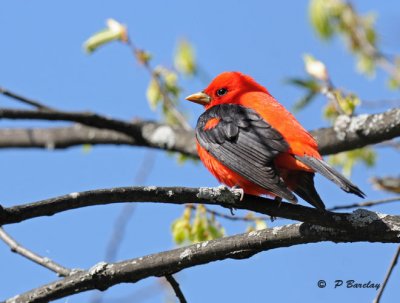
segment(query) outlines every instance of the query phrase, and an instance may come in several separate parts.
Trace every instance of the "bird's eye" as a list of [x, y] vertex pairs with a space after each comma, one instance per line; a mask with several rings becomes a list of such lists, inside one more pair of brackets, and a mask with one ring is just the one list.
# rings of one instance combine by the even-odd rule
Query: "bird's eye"
[[217, 96], [222, 96], [224, 95], [229, 91], [225, 88], [221, 88], [216, 91]]

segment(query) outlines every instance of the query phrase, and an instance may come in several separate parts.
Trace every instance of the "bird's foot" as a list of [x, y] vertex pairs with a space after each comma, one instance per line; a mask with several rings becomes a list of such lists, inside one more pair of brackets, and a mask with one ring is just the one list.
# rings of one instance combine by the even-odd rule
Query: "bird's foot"
[[275, 196], [274, 200], [279, 203], [279, 207], [282, 201], [282, 197], [276, 196]]
[[244, 190], [240, 187], [236, 185], [231, 188], [236, 192], [240, 193], [240, 201], [242, 201], [244, 197]]

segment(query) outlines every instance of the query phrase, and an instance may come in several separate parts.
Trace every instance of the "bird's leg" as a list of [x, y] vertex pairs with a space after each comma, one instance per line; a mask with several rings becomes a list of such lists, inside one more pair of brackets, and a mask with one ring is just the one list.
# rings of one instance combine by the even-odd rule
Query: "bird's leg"
[[[275, 196], [274, 200], [279, 203], [278, 206], [279, 208], [282, 202], [282, 197], [276, 196]], [[271, 216], [270, 215], [271, 222], [272, 222], [277, 219], [277, 217]]]

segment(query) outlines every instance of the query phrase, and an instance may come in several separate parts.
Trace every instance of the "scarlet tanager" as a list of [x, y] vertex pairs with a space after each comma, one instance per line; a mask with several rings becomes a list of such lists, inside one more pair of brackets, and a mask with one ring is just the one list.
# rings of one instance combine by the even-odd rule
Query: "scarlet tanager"
[[224, 72], [217, 76], [204, 91], [190, 95], [185, 99], [205, 106], [205, 112], [199, 117], [196, 128], [197, 150], [201, 160], [209, 171], [221, 182], [230, 187], [240, 187], [246, 194], [257, 195], [269, 195], [292, 202], [297, 204], [296, 194], [309, 203], [319, 209], [324, 210], [325, 206], [314, 186], [314, 173], [318, 172], [336, 184], [345, 191], [362, 197], [366, 196], [360, 189], [341, 174], [324, 162], [318, 151], [317, 142], [301, 125], [292, 114], [271, 95], [266, 88], [256, 82], [250, 77], [239, 72]]

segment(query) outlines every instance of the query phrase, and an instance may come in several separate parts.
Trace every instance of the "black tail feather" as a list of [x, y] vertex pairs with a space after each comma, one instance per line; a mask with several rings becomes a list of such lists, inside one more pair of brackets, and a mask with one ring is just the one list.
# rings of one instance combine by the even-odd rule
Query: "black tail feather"
[[325, 206], [323, 202], [315, 188], [314, 183], [314, 173], [308, 172], [302, 172], [294, 192], [298, 195], [303, 199], [318, 209], [323, 210], [325, 210]]
[[337, 171], [322, 160], [308, 156], [299, 156], [295, 155], [296, 159], [318, 172], [328, 179], [336, 184], [343, 190], [349, 193], [352, 193], [362, 198], [365, 198], [365, 193], [362, 191], [355, 185], [345, 177]]

